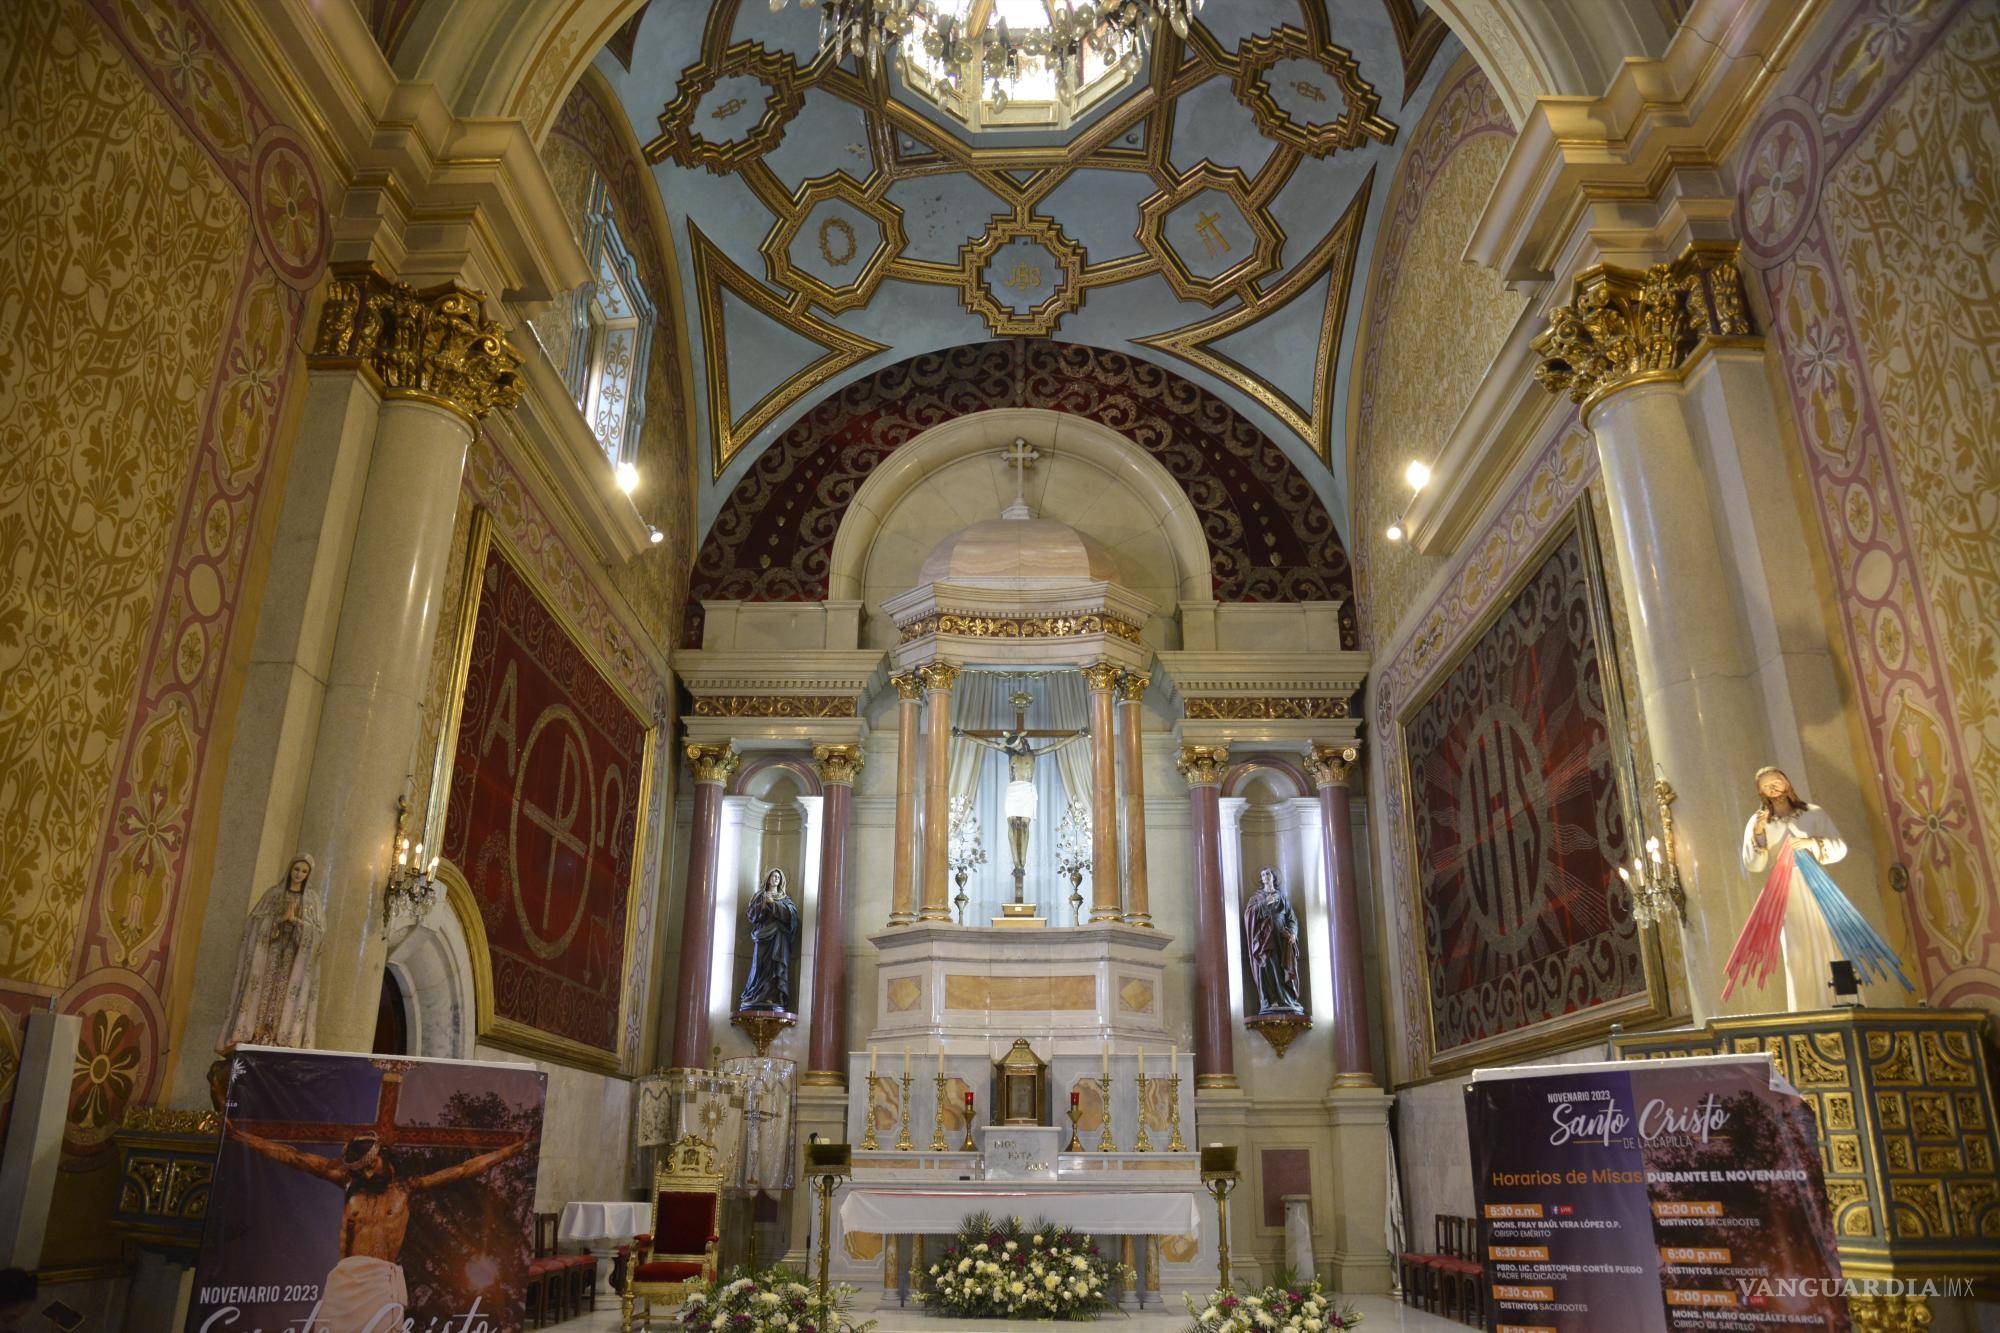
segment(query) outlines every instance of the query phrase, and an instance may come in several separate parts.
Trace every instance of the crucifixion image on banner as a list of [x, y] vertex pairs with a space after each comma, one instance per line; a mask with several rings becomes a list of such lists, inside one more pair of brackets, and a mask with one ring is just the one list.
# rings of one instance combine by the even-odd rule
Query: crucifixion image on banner
[[522, 1327], [524, 1279], [531, 1246], [532, 1204], [544, 1098], [544, 1076], [532, 1067], [247, 1047], [232, 1055], [224, 1129], [188, 1328], [215, 1329], [295, 1326], [333, 1333], [477, 1320], [496, 1330]]

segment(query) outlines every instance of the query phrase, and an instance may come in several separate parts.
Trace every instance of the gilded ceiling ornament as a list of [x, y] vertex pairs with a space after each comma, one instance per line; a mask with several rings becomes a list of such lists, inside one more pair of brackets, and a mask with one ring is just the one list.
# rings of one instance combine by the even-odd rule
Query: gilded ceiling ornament
[[[1381, 97], [1363, 76], [1351, 52], [1332, 43], [1315, 49], [1308, 34], [1288, 25], [1268, 34], [1251, 37], [1240, 44], [1233, 91], [1265, 136], [1318, 158], [1339, 150], [1360, 148], [1371, 138], [1392, 143], [1398, 127], [1377, 113]], [[1273, 79], [1276, 66], [1293, 61], [1310, 63], [1319, 73], [1286, 70]], [[1330, 111], [1337, 96], [1342, 112], [1331, 120], [1319, 120], [1322, 106]]]
[[780, 695], [745, 694], [741, 695], [709, 695], [695, 698], [692, 715], [699, 717], [840, 718], [856, 716], [855, 700], [849, 695]]
[[498, 323], [484, 317], [483, 295], [448, 284], [420, 290], [385, 277], [368, 264], [339, 266], [329, 284], [312, 355], [315, 363], [364, 366], [378, 376], [388, 394], [422, 396], [444, 403], [475, 424], [494, 408], [512, 408], [519, 403], [523, 388], [519, 369], [523, 361]]
[[[670, 158], [683, 167], [699, 166], [716, 175], [732, 174], [776, 148], [804, 99], [791, 58], [767, 51], [758, 42], [746, 40], [730, 46], [713, 65], [699, 62], [685, 69], [674, 98], [659, 116], [660, 134], [641, 149], [649, 162], [657, 163]], [[765, 89], [762, 114], [753, 125], [736, 132], [728, 125], [721, 126], [722, 139], [711, 139], [703, 122], [732, 121], [743, 109], [743, 99], [733, 97], [706, 107], [708, 96], [721, 82], [742, 77], [753, 79]]]
[[1345, 718], [1350, 710], [1347, 698], [1330, 696], [1291, 697], [1269, 696], [1197, 696], [1184, 699], [1184, 716], [1191, 720], [1323, 720]]
[[[1165, 351], [1216, 376], [1262, 404], [1307, 443], [1330, 467], [1335, 373], [1344, 322], [1374, 175], [1372, 167], [1340, 219], [1301, 263], [1266, 290], [1224, 312], [1168, 332], [1134, 339], [1135, 343]], [[1310, 402], [1301, 404], [1258, 371], [1234, 359], [1219, 346], [1230, 336], [1294, 302], [1322, 293], [1318, 340], [1313, 356], [1313, 388]]]
[[1189, 787], [1219, 786], [1227, 770], [1229, 753], [1227, 747], [1218, 745], [1182, 745], [1177, 756], [1176, 765]]
[[[1082, 282], [1086, 258], [1084, 248], [1068, 238], [1054, 219], [1036, 214], [1021, 221], [1005, 213], [992, 217], [982, 238], [960, 247], [958, 275], [961, 305], [984, 320], [993, 335], [1047, 336], [1055, 331], [1064, 317], [1081, 307], [1084, 293]], [[996, 252], [1018, 241], [1030, 241], [1048, 257], [1053, 269], [1045, 272], [1035, 265], [1013, 264], [1006, 273], [989, 271]], [[1025, 297], [1045, 285], [1050, 293], [1023, 315], [994, 294], [995, 285], [1008, 285]]]
[[861, 748], [855, 744], [817, 744], [812, 749], [815, 770], [823, 783], [852, 785], [865, 761]]
[[1603, 263], [1585, 270], [1575, 278], [1573, 302], [1551, 310], [1547, 327], [1530, 345], [1539, 358], [1534, 378], [1551, 392], [1563, 393], [1580, 405], [1641, 377], [1675, 374], [1703, 342], [1746, 337], [1752, 334], [1733, 245], [1722, 247], [1693, 246], [1676, 260], [1639, 271]]
[[1340, 786], [1344, 787], [1348, 785], [1352, 767], [1358, 759], [1358, 748], [1352, 745], [1338, 746], [1315, 744], [1305, 754], [1303, 762], [1316, 787]]
[[689, 743], [685, 747], [685, 754], [693, 771], [696, 783], [725, 784], [740, 766], [741, 758], [730, 742], [720, 744]]
[[[903, 254], [906, 243], [902, 211], [882, 196], [891, 180], [879, 173], [865, 186], [841, 170], [803, 183], [795, 195], [783, 201], [777, 221], [760, 245], [770, 283], [802, 295], [831, 315], [869, 304], [889, 266]], [[852, 268], [851, 276], [820, 273], [799, 266], [792, 255], [803, 231], [813, 234], [820, 257], [829, 270]], [[873, 224], [873, 234], [863, 239], [847, 217], [834, 210], [833, 205], [844, 205]]]
[[[1143, 249], [1158, 261], [1161, 274], [1177, 297], [1213, 306], [1240, 294], [1247, 304], [1255, 302], [1255, 282], [1277, 269], [1284, 236], [1264, 208], [1253, 200], [1249, 178], [1238, 168], [1223, 169], [1204, 159], [1168, 188], [1141, 202], [1137, 238]], [[1185, 209], [1193, 209], [1196, 217], [1190, 233], [1203, 252], [1189, 257], [1167, 232], [1167, 224]], [[1202, 200], [1212, 194], [1227, 198], [1230, 208], [1215, 208]]]
[[[712, 476], [719, 476], [738, 450], [789, 406], [845, 370], [888, 347], [847, 331], [804, 310], [793, 310], [748, 273], [737, 266], [690, 220], [688, 224], [703, 345], [710, 352], [703, 359], [709, 426], [713, 437]], [[779, 382], [755, 402], [739, 412], [730, 392], [728, 342], [722, 293], [734, 295], [758, 315], [825, 349], [825, 354]]]

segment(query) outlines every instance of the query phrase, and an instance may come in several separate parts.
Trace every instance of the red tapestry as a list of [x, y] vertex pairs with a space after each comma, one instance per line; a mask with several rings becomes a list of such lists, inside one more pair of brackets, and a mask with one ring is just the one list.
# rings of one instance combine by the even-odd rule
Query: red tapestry
[[629, 901], [637, 846], [648, 729], [494, 543], [487, 547], [462, 700], [446, 812], [443, 853], [464, 873], [480, 912], [490, 957], [495, 1017], [616, 1056]]
[[1404, 723], [1435, 1056], [1647, 992], [1643, 947], [1615, 870], [1632, 852], [1606, 701], [1603, 647], [1597, 642], [1585, 532], [1573, 526], [1493, 623]]

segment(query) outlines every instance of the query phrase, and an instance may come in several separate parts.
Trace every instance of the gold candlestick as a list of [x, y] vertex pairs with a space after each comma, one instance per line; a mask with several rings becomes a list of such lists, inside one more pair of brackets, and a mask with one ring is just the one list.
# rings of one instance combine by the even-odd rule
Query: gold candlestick
[[906, 1071], [901, 1077], [901, 1098], [900, 1131], [896, 1149], [900, 1151], [914, 1151], [914, 1146], [909, 1127], [910, 1122], [912, 1075]]
[[872, 1073], [866, 1077], [868, 1093], [864, 1103], [864, 1111], [865, 1133], [858, 1147], [863, 1150], [874, 1151], [880, 1149], [873, 1114], [873, 1088], [877, 1080]]
[[960, 1148], [961, 1152], [976, 1152], [977, 1150], [974, 1139], [972, 1123], [973, 1115], [973, 1107], [969, 1100], [965, 1107], [965, 1130], [964, 1139]]
[[944, 1127], [946, 1077], [942, 1074], [935, 1076], [936, 1094], [936, 1102], [934, 1132], [930, 1147], [930, 1151], [941, 1152], [948, 1150]]
[[1079, 1106], [1073, 1104], [1068, 1110], [1067, 1115], [1072, 1125], [1072, 1135], [1064, 1151], [1073, 1153], [1083, 1151], [1080, 1139], [1079, 1126], [1081, 1112]]
[[1179, 1095], [1181, 1078], [1177, 1072], [1170, 1078], [1171, 1089], [1170, 1110], [1171, 1139], [1167, 1151], [1172, 1152], [1183, 1152], [1187, 1151], [1181, 1132], [1179, 1106]]
[[1108, 1075], [1099, 1079], [1102, 1091], [1103, 1115], [1103, 1127], [1102, 1134], [1097, 1150], [1101, 1152], [1114, 1152], [1118, 1150], [1113, 1135], [1112, 1092], [1112, 1080]]
[[1139, 1073], [1136, 1078], [1138, 1095], [1137, 1132], [1133, 1146], [1133, 1151], [1142, 1153], [1152, 1151], [1146, 1125], [1146, 1091], [1149, 1080], [1145, 1074]]

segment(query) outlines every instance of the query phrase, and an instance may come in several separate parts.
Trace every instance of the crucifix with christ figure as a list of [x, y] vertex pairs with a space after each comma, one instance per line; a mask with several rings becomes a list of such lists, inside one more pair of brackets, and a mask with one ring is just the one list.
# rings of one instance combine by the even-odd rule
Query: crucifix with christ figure
[[[1037, 799], [1034, 782], [1034, 762], [1088, 736], [1087, 729], [1031, 729], [1026, 726], [1025, 710], [1033, 701], [1033, 695], [1018, 691], [1009, 698], [1016, 711], [1013, 728], [981, 729], [953, 728], [953, 733], [1007, 756], [1010, 776], [1003, 803], [1013, 863], [1014, 901], [1003, 910], [1011, 918], [1030, 915], [1024, 900], [1025, 862], [1030, 827], [1036, 814]], [[1037, 747], [1031, 743], [1033, 738], [1055, 738], [1052, 743]]]

